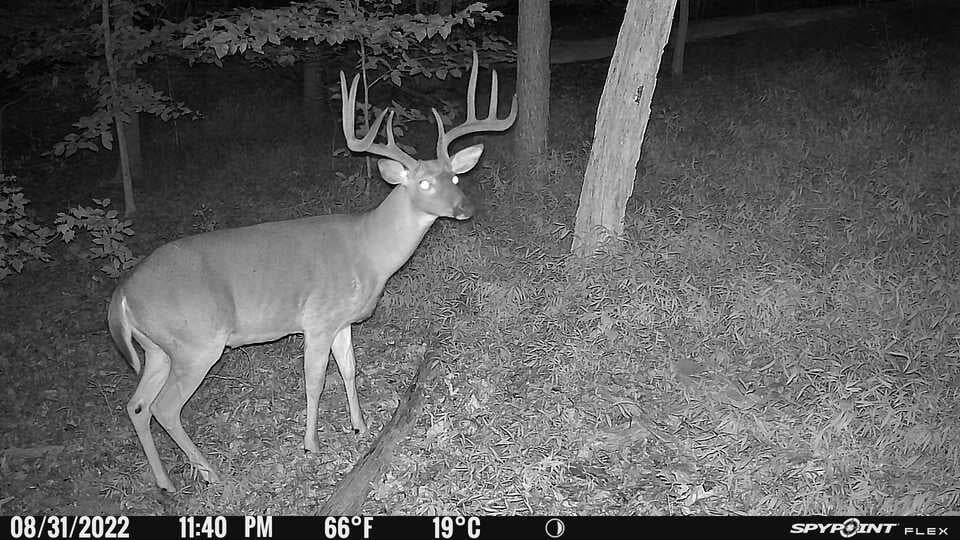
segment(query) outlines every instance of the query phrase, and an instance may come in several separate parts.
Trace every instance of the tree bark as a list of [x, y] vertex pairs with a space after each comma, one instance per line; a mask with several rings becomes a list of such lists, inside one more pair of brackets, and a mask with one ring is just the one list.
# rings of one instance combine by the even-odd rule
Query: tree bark
[[633, 191], [637, 166], [663, 51], [668, 39], [676, 0], [629, 0], [599, 105], [593, 144], [587, 166], [575, 224], [573, 250], [580, 254], [591, 254], [609, 234], [615, 237], [622, 233], [626, 203]]
[[550, 13], [548, 0], [526, 0], [520, 3], [519, 14], [518, 45], [518, 66], [517, 89], [519, 107], [516, 138], [517, 136], [519, 156], [524, 162], [547, 151], [548, 137], [550, 85]]

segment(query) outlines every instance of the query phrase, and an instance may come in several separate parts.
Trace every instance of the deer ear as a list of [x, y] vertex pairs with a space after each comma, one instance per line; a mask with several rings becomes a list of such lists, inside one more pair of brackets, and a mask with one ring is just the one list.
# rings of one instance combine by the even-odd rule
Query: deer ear
[[452, 172], [455, 174], [461, 174], [470, 171], [477, 163], [483, 152], [483, 144], [478, 144], [463, 149], [456, 153], [451, 159]]
[[408, 177], [408, 172], [402, 164], [396, 161], [389, 159], [380, 159], [378, 162], [378, 168], [383, 179], [391, 184], [406, 184]]

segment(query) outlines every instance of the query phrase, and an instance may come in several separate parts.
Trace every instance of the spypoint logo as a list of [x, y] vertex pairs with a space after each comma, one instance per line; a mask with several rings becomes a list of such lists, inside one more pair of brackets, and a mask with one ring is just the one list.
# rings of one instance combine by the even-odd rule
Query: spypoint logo
[[858, 534], [890, 534], [897, 523], [863, 523], [855, 517], [851, 517], [841, 523], [793, 523], [790, 533], [795, 534], [817, 533], [822, 534], [838, 534], [844, 538], [850, 538]]

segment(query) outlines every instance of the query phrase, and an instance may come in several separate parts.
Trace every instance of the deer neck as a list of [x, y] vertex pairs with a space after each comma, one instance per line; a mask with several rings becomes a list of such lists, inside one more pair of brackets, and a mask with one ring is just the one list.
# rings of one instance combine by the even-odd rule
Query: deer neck
[[361, 235], [368, 249], [366, 256], [376, 271], [387, 279], [408, 261], [437, 217], [415, 209], [403, 186], [396, 186], [378, 207], [365, 214], [361, 222]]

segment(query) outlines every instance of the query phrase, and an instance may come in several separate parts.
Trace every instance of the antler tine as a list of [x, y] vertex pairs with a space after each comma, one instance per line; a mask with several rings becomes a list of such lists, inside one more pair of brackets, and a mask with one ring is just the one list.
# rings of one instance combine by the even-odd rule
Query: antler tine
[[467, 98], [467, 109], [466, 113], [467, 117], [467, 121], [476, 121], [476, 88], [478, 77], [478, 56], [476, 50], [473, 50], [472, 55], [472, 59], [471, 74], [469, 80]]
[[496, 70], [492, 70], [490, 101], [486, 118], [478, 120], [476, 116], [476, 86], [478, 74], [478, 57], [475, 49], [473, 55], [473, 63], [467, 93], [466, 118], [463, 123], [449, 131], [445, 132], [439, 114], [434, 110], [434, 115], [437, 119], [438, 127], [437, 155], [439, 159], [449, 160], [448, 147], [454, 140], [467, 134], [484, 131], [503, 131], [511, 127], [517, 116], [517, 99], [515, 94], [513, 97], [510, 114], [504, 119], [497, 119], [498, 102], [499, 98], [498, 75]]
[[398, 161], [408, 169], [415, 169], [419, 161], [402, 150], [396, 145], [392, 129], [392, 119], [395, 112], [391, 110], [387, 122], [387, 137], [388, 143], [385, 145], [374, 142], [388, 109], [382, 110], [363, 139], [356, 139], [355, 117], [356, 101], [359, 78], [359, 74], [354, 76], [349, 92], [347, 88], [345, 74], [341, 70], [340, 75], [342, 106], [342, 126], [344, 135], [348, 148], [355, 152], [366, 152]]
[[493, 118], [496, 119], [498, 102], [498, 74], [496, 70], [492, 70], [490, 98], [489, 100], [491, 108], [488, 112], [487, 119]]

